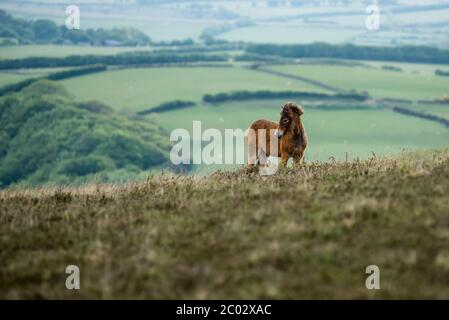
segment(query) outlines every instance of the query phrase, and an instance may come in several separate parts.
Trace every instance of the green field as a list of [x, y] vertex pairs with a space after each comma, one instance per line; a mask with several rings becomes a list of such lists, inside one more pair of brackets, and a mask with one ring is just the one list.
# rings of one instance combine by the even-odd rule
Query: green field
[[[347, 154], [350, 159], [358, 157], [367, 159], [373, 152], [377, 155], [387, 155], [396, 154], [404, 151], [428, 149], [448, 146], [449, 130], [437, 123], [395, 113], [387, 109], [327, 111], [307, 107], [308, 103], [304, 101], [305, 113], [302, 118], [309, 136], [309, 147], [304, 158], [308, 161], [325, 161], [332, 157], [339, 159], [345, 159]], [[185, 128], [192, 132], [192, 121], [201, 119], [203, 130], [207, 128], [217, 128], [223, 133], [225, 129], [233, 129], [238, 128], [246, 130], [252, 122], [258, 119], [268, 119], [278, 122], [280, 107], [286, 101], [280, 100], [266, 100], [260, 101], [227, 103], [216, 106], [203, 105], [187, 109], [163, 113], [152, 116], [157, 118], [162, 127], [169, 132], [177, 128]], [[208, 172], [218, 169], [226, 169], [232, 167], [227, 165], [218, 165], [216, 166], [204, 166], [197, 168], [198, 172]]]
[[127, 112], [133, 112], [151, 108], [163, 102], [180, 99], [185, 100], [200, 101], [203, 95], [240, 90], [271, 90], [276, 91], [288, 90], [324, 92], [320, 88], [298, 81], [261, 73], [238, 67], [175, 67], [171, 68], [141, 68], [110, 71], [71, 79], [62, 81], [66, 88], [76, 96], [78, 100], [97, 100], [105, 103], [120, 111]]
[[96, 47], [88, 46], [66, 45], [19, 45], [15, 46], [8, 46], [0, 47], [0, 59], [17, 59], [31, 57], [64, 57], [72, 55], [85, 55], [89, 54], [98, 55], [111, 55], [124, 52], [143, 50], [151, 50], [151, 48], [143, 47]]
[[305, 65], [284, 65], [282, 66], [270, 66], [268, 69], [305, 77], [325, 83], [341, 89], [349, 90], [353, 89], [358, 90], [366, 90], [373, 96], [377, 98], [385, 97], [392, 98], [415, 99], [432, 99], [446, 95], [449, 95], [449, 78], [442, 77], [426, 74], [414, 74], [406, 72], [400, 72], [390, 71], [360, 67]]
[[404, 73], [408, 73], [428, 76], [434, 76], [437, 69], [445, 70], [449, 70], [449, 66], [447, 65], [436, 64], [414, 63], [397, 62], [375, 61], [364, 61], [365, 64], [381, 69], [384, 66], [392, 66], [397, 67], [402, 69]]
[[315, 42], [319, 39], [324, 42], [333, 43], [340, 43], [345, 42], [360, 33], [360, 29], [342, 29], [320, 28], [309, 27], [302, 25], [267, 24], [258, 26], [236, 29], [222, 34], [217, 38], [232, 41], [243, 41], [259, 43], [276, 43], [283, 44], [306, 43], [311, 43]]

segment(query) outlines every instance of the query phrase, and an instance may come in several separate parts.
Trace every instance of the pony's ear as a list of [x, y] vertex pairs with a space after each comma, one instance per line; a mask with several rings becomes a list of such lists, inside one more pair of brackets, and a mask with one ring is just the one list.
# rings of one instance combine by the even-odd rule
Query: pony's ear
[[300, 116], [304, 114], [304, 110], [303, 110], [302, 106], [298, 105], [293, 105], [295, 106], [291, 106], [291, 110], [296, 113]]

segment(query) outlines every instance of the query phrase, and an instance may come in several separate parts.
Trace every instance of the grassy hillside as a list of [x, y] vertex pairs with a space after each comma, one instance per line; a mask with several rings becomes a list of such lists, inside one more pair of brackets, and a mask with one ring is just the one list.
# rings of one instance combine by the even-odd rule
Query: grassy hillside
[[108, 107], [98, 102], [87, 102], [81, 103], [74, 101], [61, 85], [41, 79], [17, 93], [6, 95], [0, 99], [0, 188], [14, 183], [35, 184], [50, 182], [61, 184], [71, 184], [97, 179], [107, 181], [134, 179], [146, 170], [168, 164], [168, 156], [170, 143], [160, 128], [152, 122], [133, 120], [117, 115]]
[[[449, 251], [447, 245], [449, 234], [447, 211], [449, 203], [449, 150], [362, 161], [327, 163], [309, 163], [299, 170], [280, 175], [264, 177], [244, 170], [214, 174], [207, 177], [151, 176], [144, 182], [122, 185], [105, 185], [95, 184], [74, 188], [9, 189], [0, 192], [0, 298], [296, 298], [449, 298]], [[79, 291], [65, 290], [65, 267], [70, 264], [79, 265], [82, 285]], [[373, 264], [380, 268], [380, 290], [369, 291], [365, 287], [365, 267]]]

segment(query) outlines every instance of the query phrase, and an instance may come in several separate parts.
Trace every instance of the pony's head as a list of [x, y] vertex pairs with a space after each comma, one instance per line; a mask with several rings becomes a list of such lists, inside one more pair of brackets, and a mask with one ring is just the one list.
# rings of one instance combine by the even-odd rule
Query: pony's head
[[288, 102], [282, 107], [281, 116], [279, 123], [278, 129], [276, 133], [277, 137], [280, 138], [287, 132], [294, 129], [294, 128], [299, 126], [299, 120], [300, 116], [304, 113], [303, 108], [297, 104], [292, 102]]

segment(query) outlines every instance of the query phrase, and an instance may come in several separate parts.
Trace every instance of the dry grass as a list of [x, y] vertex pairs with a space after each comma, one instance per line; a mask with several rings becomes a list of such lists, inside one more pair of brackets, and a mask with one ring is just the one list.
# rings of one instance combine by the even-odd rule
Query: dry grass
[[[243, 170], [214, 174], [208, 177], [162, 175], [149, 177], [147, 181], [124, 185], [90, 185], [78, 188], [47, 188], [19, 190], [8, 189], [0, 192], [0, 298], [294, 298], [449, 298], [449, 150], [429, 153], [404, 155], [400, 157], [337, 163], [314, 163], [282, 175], [265, 177]], [[371, 264], [379, 265], [381, 272], [381, 290], [371, 292], [365, 288], [365, 267]], [[65, 290], [65, 267], [70, 264], [79, 265], [81, 272], [81, 291]]]

